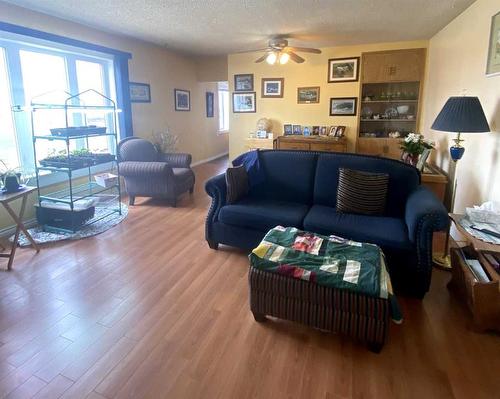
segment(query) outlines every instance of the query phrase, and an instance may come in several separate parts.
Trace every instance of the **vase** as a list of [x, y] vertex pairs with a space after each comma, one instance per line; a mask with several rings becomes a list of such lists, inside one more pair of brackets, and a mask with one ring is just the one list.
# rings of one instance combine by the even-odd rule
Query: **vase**
[[420, 154], [412, 154], [405, 152], [403, 152], [401, 158], [402, 161], [413, 166], [416, 166], [418, 162]]

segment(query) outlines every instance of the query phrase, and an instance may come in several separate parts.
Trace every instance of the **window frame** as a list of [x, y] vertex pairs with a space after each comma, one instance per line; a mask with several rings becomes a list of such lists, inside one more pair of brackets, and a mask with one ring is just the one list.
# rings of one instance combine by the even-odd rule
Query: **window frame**
[[[99, 64], [101, 68], [104, 95], [117, 100], [120, 88], [117, 84], [117, 78], [115, 74], [117, 70], [116, 58], [112, 55], [36, 38], [3, 31], [0, 23], [0, 47], [4, 49], [5, 61], [7, 69], [8, 81], [10, 92], [10, 100], [12, 105], [27, 106], [25, 112], [13, 112], [13, 119], [20, 169], [31, 170], [35, 167], [32, 136], [31, 117], [29, 107], [30, 101], [25, 95], [21, 59], [21, 51], [25, 51], [61, 57], [64, 59], [68, 92], [79, 92], [76, 61], [85, 61]], [[56, 173], [40, 176], [39, 182], [41, 187], [62, 182], [65, 178]], [[96, 172], [110, 169], [112, 163], [99, 165], [94, 168]], [[119, 138], [123, 130], [122, 123], [118, 123], [116, 127]], [[73, 176], [78, 177], [80, 173], [76, 171]], [[128, 81], [128, 68], [125, 75]], [[80, 175], [85, 176], [85, 170]], [[25, 134], [19, 132], [29, 132]], [[83, 146], [82, 142], [79, 146]]]
[[[229, 93], [229, 86], [227, 81], [225, 82], [217, 82], [217, 91], [218, 97], [217, 95], [218, 107], [218, 134], [225, 134], [229, 133], [229, 116], [230, 112]], [[221, 99], [221, 93], [226, 93], [226, 105], [224, 108]], [[221, 126], [221, 120], [225, 120], [226, 113], [227, 115], [227, 126]]]

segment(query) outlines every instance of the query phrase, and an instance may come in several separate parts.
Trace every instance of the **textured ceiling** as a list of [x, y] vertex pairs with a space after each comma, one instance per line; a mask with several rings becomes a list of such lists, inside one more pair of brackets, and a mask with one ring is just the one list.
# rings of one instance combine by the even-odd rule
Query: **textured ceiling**
[[263, 47], [269, 37], [275, 35], [287, 35], [293, 38], [290, 45], [308, 45], [320, 47], [406, 40], [428, 39], [469, 6], [475, 0], [204, 0], [6, 0], [10, 3], [115, 33], [127, 35], [190, 54], [203, 55], [227, 54], [241, 50]]

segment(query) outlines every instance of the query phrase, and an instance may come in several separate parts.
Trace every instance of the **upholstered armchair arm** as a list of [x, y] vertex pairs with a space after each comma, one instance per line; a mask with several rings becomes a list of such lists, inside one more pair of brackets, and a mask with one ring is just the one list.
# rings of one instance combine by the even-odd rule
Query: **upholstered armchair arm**
[[190, 168], [191, 162], [192, 162], [192, 158], [191, 154], [185, 153], [160, 153], [159, 157], [161, 161], [169, 163], [171, 167], [184, 168]]
[[449, 221], [446, 208], [432, 192], [424, 186], [419, 186], [409, 197], [406, 204], [405, 215], [406, 222], [408, 229], [410, 240], [418, 245], [420, 240], [425, 233], [444, 230], [448, 225]]
[[120, 162], [119, 166], [120, 170], [120, 174], [125, 177], [165, 176], [172, 174], [171, 165], [165, 162], [146, 162], [128, 161]]
[[213, 221], [215, 221], [218, 215], [220, 208], [226, 204], [226, 193], [227, 189], [225, 177], [225, 174], [223, 173], [209, 179], [205, 184], [205, 189], [207, 193], [212, 199], [212, 203], [209, 211], [208, 218]]

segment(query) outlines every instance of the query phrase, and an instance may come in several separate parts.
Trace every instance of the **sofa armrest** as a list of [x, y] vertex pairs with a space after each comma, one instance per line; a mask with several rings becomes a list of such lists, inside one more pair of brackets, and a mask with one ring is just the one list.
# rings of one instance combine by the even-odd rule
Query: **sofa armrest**
[[146, 162], [128, 161], [120, 162], [119, 165], [120, 175], [127, 177], [135, 177], [158, 176], [169, 176], [172, 172], [171, 166], [165, 162]]
[[191, 162], [192, 162], [192, 158], [191, 154], [185, 153], [160, 153], [159, 157], [161, 161], [169, 163], [171, 167], [182, 168], [190, 168]]
[[405, 213], [405, 219], [409, 234], [410, 241], [418, 244], [419, 237], [422, 233], [446, 230], [449, 224], [448, 214], [446, 209], [433, 192], [424, 186], [419, 186], [409, 197], [406, 204]]

